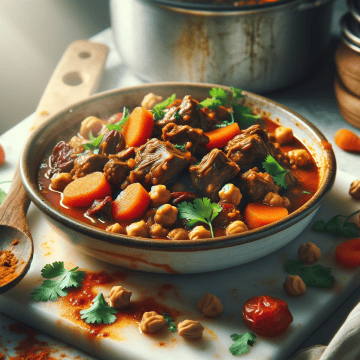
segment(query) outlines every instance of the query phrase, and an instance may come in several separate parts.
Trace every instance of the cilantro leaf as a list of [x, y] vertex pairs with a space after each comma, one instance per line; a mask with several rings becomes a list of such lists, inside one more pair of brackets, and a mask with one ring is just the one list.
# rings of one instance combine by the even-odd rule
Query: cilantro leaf
[[276, 184], [281, 186], [286, 189], [287, 189], [286, 180], [286, 175], [289, 171], [290, 170], [283, 169], [274, 158], [270, 155], [269, 155], [264, 159], [266, 160], [262, 164], [266, 172], [272, 176]]
[[235, 117], [235, 118], [241, 129], [247, 128], [250, 126], [254, 125], [256, 119], [260, 118], [261, 116], [260, 114], [256, 115], [254, 115], [250, 107], [241, 105], [242, 104], [235, 104], [232, 106]]
[[199, 103], [198, 108], [202, 108], [205, 107], [211, 110], [215, 110], [219, 107], [225, 105], [230, 105], [231, 107], [231, 103], [232, 102], [228, 101], [228, 96], [227, 92], [223, 89], [219, 87], [217, 88], [212, 88], [209, 93], [212, 97], [213, 98], [208, 98], [203, 101]]
[[7, 194], [6, 192], [1, 189], [0, 190], [0, 205], [1, 205], [5, 198]]
[[176, 95], [177, 94], [174, 94], [168, 98], [164, 101], [158, 104], [156, 104], [151, 112], [153, 113], [154, 121], [158, 121], [164, 117], [165, 116], [165, 112], [164, 109], [170, 105], [175, 101]]
[[230, 89], [232, 96], [233, 102], [234, 100], [238, 100], [245, 97], [244, 96], [243, 94], [242, 96], [242, 90], [238, 88], [230, 87]]
[[178, 144], [174, 144], [174, 147], [179, 150], [184, 151], [186, 151], [185, 146], [185, 145]]
[[80, 311], [81, 317], [86, 323], [90, 324], [95, 322], [99, 324], [102, 322], [105, 324], [110, 324], [115, 322], [116, 318], [114, 314], [118, 313], [116, 309], [109, 306], [106, 302], [102, 293], [100, 293], [92, 300], [93, 304], [89, 309], [82, 310]]
[[184, 202], [178, 205], [178, 215], [180, 219], [187, 219], [188, 221], [187, 226], [190, 227], [194, 225], [198, 222], [202, 222], [209, 225], [212, 237], [214, 237], [211, 221], [222, 211], [222, 207], [216, 203], [211, 203], [210, 199], [206, 197], [202, 199], [198, 198], [193, 201], [193, 203]]
[[167, 325], [169, 325], [169, 331], [174, 332], [176, 332], [176, 325], [174, 321], [169, 315], [170, 314], [164, 313], [163, 315]]
[[91, 130], [89, 134], [90, 142], [88, 143], [84, 143], [83, 145], [86, 150], [93, 151], [97, 150], [99, 149], [97, 149], [100, 144], [102, 140], [104, 135], [99, 135], [99, 136], [95, 138], [92, 133]]
[[298, 260], [293, 260], [289, 259], [284, 265], [285, 271], [291, 275], [299, 275], [304, 282], [306, 286], [312, 287], [323, 288], [328, 288], [332, 286], [334, 278], [331, 274], [331, 268], [327, 268], [320, 265], [311, 266], [309, 267], [305, 267], [302, 261]]
[[302, 191], [302, 193], [310, 195], [311, 193], [312, 192], [306, 191]]
[[175, 119], [180, 121], [181, 119], [182, 121], [182, 117], [179, 113], [179, 109], [175, 111], [174, 114], [173, 113]]
[[230, 347], [229, 350], [232, 354], [232, 355], [236, 356], [236, 355], [240, 356], [249, 352], [250, 351], [249, 346], [253, 346], [255, 342], [256, 336], [256, 335], [251, 332], [247, 332], [247, 333], [241, 335], [237, 334], [233, 334], [230, 336], [234, 342]]
[[[67, 291], [63, 290], [71, 287], [80, 287], [86, 272], [81, 271], [77, 271], [78, 267], [76, 267], [68, 271], [64, 267], [64, 262], [55, 262], [51, 265], [47, 263], [41, 271], [41, 276], [48, 280], [46, 280], [42, 283], [40, 287], [36, 288], [31, 294], [31, 299], [37, 301], [57, 300], [60, 295], [62, 297], [67, 295]], [[55, 278], [59, 278], [55, 280], [49, 280]]]
[[122, 128], [128, 119], [129, 117], [129, 112], [127, 108], [125, 106], [123, 110], [123, 115], [121, 119], [117, 122], [113, 124], [107, 124], [107, 127], [109, 131], [114, 130], [116, 130], [120, 132], [122, 129]]

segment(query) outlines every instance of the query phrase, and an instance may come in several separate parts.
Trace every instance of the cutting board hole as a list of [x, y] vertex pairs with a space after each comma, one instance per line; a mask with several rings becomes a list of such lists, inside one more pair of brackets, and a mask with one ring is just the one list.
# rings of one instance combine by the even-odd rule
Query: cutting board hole
[[91, 54], [88, 52], [81, 52], [80, 54], [79, 52], [79, 57], [83, 59], [85, 59], [91, 57]]
[[63, 76], [63, 82], [68, 85], [73, 86], [77, 86], [81, 84], [82, 84], [83, 81], [79, 73], [77, 72], [70, 72]]

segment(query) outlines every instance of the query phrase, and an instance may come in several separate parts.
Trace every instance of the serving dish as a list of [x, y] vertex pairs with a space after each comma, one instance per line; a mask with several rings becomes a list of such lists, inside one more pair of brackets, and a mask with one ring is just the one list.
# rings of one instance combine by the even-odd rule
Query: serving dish
[[38, 170], [48, 148], [56, 143], [58, 139], [72, 133], [78, 128], [81, 121], [88, 116], [107, 117], [118, 111], [124, 106], [133, 107], [140, 103], [144, 96], [150, 92], [160, 94], [165, 98], [174, 93], [180, 98], [190, 94], [196, 99], [202, 100], [207, 97], [210, 89], [217, 85], [207, 84], [173, 83], [159, 83], [131, 87], [98, 94], [76, 104], [55, 115], [45, 124], [34, 132], [23, 150], [20, 162], [21, 175], [25, 188], [33, 202], [44, 214], [52, 227], [67, 241], [71, 242], [78, 249], [94, 257], [116, 265], [150, 272], [191, 273], [217, 270], [249, 262], [266, 255], [282, 247], [296, 237], [312, 219], [325, 196], [333, 186], [336, 170], [336, 164], [333, 150], [320, 131], [312, 124], [294, 112], [268, 99], [248, 92], [243, 92], [246, 102], [264, 111], [273, 119], [285, 126], [292, 127], [296, 137], [304, 143], [315, 159], [320, 171], [320, 184], [318, 190], [311, 200], [287, 217], [270, 225], [239, 235], [220, 237], [212, 239], [189, 241], [163, 241], [154, 239], [150, 240], [109, 233], [77, 221], [50, 205], [41, 193], [37, 183]]

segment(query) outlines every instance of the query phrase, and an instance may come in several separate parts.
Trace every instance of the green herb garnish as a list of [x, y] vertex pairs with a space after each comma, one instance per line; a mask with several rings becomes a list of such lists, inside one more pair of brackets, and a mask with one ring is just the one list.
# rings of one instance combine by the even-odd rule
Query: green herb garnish
[[97, 150], [96, 154], [97, 152], [98, 154], [98, 148], [102, 140], [104, 135], [99, 135], [99, 136], [95, 138], [90, 130], [89, 136], [90, 142], [88, 143], [84, 143], [83, 145], [86, 150], [93, 151], [95, 154], [95, 150]]
[[185, 145], [178, 144], [174, 144], [174, 147], [179, 150], [184, 151], [186, 151], [185, 146]]
[[125, 106], [123, 110], [123, 115], [121, 119], [117, 122], [113, 124], [107, 124], [107, 127], [109, 131], [114, 130], [116, 130], [120, 132], [122, 129], [122, 128], [128, 119], [129, 117], [129, 112], [127, 108]]
[[[7, 194], [7, 193], [0, 188], [0, 205], [1, 205], [5, 198]], [[11, 183], [11, 181], [1, 181], [0, 184], [9, 183]]]
[[[55, 262], [51, 265], [49, 264], [45, 265], [41, 272], [42, 277], [46, 279], [40, 287], [35, 289], [31, 294], [31, 299], [37, 301], [41, 301], [56, 300], [60, 296], [62, 297], [67, 295], [67, 291], [63, 290], [71, 287], [80, 287], [82, 282], [85, 275], [85, 271], [78, 271], [78, 266], [70, 270], [65, 270], [63, 262]], [[49, 280], [49, 279], [59, 278], [56, 280]]]
[[289, 171], [290, 170], [283, 169], [274, 158], [270, 155], [269, 155], [264, 159], [266, 160], [262, 164], [266, 172], [272, 176], [276, 184], [283, 187], [283, 188], [287, 189], [286, 180], [286, 175]]
[[190, 227], [194, 225], [198, 222], [202, 222], [209, 225], [212, 237], [214, 237], [212, 225], [211, 223], [216, 216], [222, 211], [222, 207], [216, 203], [211, 203], [210, 199], [206, 197], [202, 199], [198, 198], [193, 201], [193, 203], [184, 202], [178, 205], [178, 217], [181, 219], [187, 219], [188, 221], [186, 225]]
[[151, 111], [153, 114], [154, 121], [158, 121], [164, 117], [165, 116], [165, 112], [164, 109], [166, 108], [174, 102], [176, 97], [176, 94], [174, 94], [168, 98], [164, 101], [160, 103], [155, 105], [153, 109]]
[[236, 356], [236, 355], [240, 356], [249, 352], [250, 350], [249, 346], [253, 346], [255, 342], [256, 336], [256, 335], [251, 332], [247, 332], [247, 333], [241, 335], [237, 334], [233, 334], [230, 336], [234, 342], [230, 347], [229, 350], [232, 354], [232, 355]]
[[331, 274], [331, 268], [327, 268], [320, 265], [317, 265], [309, 267], [305, 267], [302, 261], [298, 260], [288, 260], [284, 266], [287, 273], [291, 275], [299, 275], [304, 282], [306, 286], [312, 287], [323, 288], [328, 288], [332, 286], [334, 278]]
[[169, 325], [169, 331], [174, 332], [176, 332], [176, 325], [173, 319], [166, 313], [163, 314], [163, 315], [167, 325]]
[[311, 194], [311, 192], [307, 191], [302, 191], [302, 193], [307, 194]]
[[89, 309], [83, 310], [80, 311], [81, 317], [86, 323], [90, 324], [95, 322], [99, 324], [102, 322], [105, 324], [110, 324], [115, 322], [116, 318], [114, 314], [118, 313], [116, 309], [109, 306], [106, 302], [102, 293], [100, 293], [92, 300], [93, 304]]
[[176, 120], [182, 120], [182, 116], [179, 114], [179, 109], [177, 109], [174, 113], [173, 115]]
[[[359, 236], [359, 229], [357, 225], [353, 222], [347, 221], [353, 216], [360, 212], [360, 210], [358, 210], [346, 217], [342, 215], [337, 215], [332, 218], [327, 222], [320, 220], [316, 221], [313, 225], [313, 230], [317, 232], [327, 232], [339, 236], [351, 237], [355, 237]], [[341, 217], [345, 217], [344, 223], [340, 219]]]

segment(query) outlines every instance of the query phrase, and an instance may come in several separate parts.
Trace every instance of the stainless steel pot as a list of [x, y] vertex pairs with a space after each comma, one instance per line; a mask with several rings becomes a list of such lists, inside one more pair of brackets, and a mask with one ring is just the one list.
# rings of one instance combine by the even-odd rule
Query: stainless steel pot
[[178, 81], [218, 83], [223, 85], [240, 87], [249, 91], [264, 93], [286, 87], [302, 79], [321, 61], [330, 39], [331, 21], [333, 0], [296, 0], [267, 7], [259, 7], [248, 10], [207, 11], [170, 6], [150, 0], [111, 0], [111, 22], [116, 45], [123, 60], [138, 77], [146, 81]]

